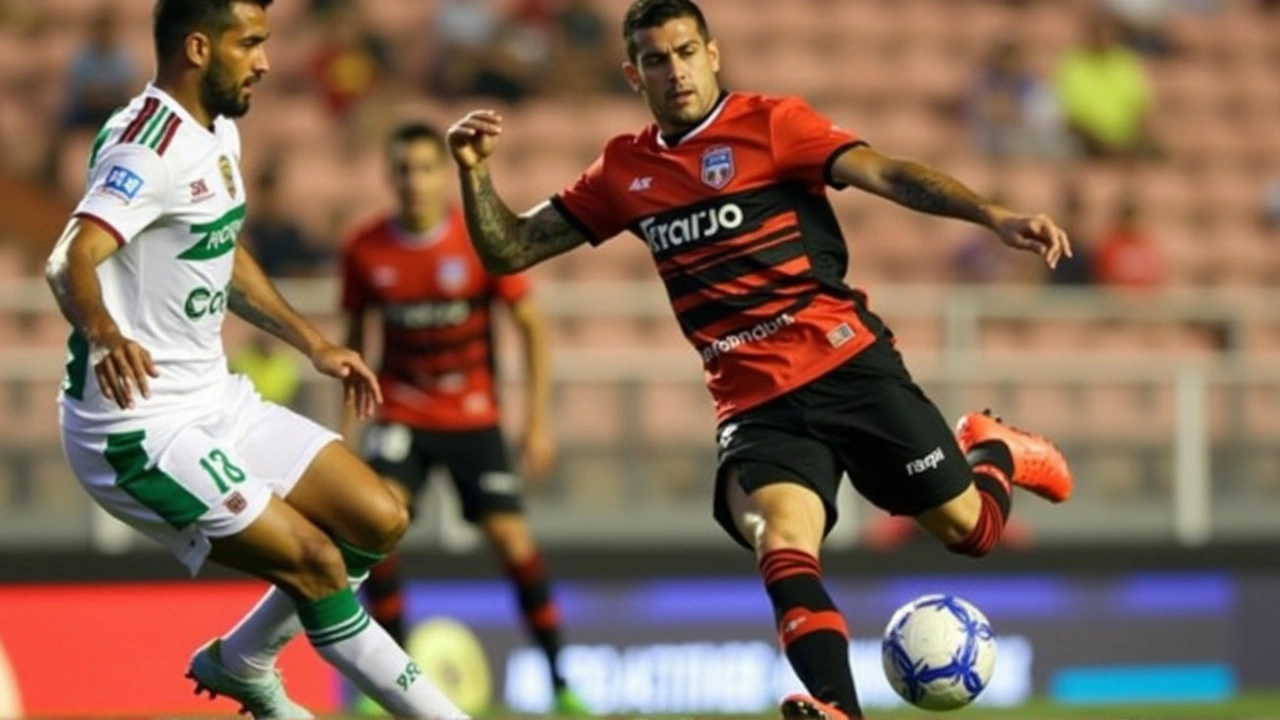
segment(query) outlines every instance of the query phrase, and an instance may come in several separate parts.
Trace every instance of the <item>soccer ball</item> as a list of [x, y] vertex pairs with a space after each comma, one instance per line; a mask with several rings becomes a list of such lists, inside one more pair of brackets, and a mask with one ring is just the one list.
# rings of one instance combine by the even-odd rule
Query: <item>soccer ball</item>
[[897, 610], [888, 623], [882, 643], [883, 666], [890, 685], [907, 702], [926, 710], [952, 710], [968, 705], [978, 697], [990, 680], [994, 669], [996, 650], [993, 630], [987, 618], [973, 605], [958, 597], [942, 595], [930, 595], [916, 599]]

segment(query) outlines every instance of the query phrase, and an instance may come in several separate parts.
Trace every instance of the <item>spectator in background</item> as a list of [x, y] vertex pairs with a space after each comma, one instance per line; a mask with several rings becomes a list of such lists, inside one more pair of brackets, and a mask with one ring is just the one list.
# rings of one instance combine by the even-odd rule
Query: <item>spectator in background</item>
[[1091, 239], [1085, 234], [1083, 198], [1078, 186], [1073, 183], [1066, 183], [1063, 188], [1060, 210], [1056, 218], [1071, 239], [1072, 255], [1061, 258], [1056, 268], [1049, 270], [1048, 279], [1049, 284], [1055, 286], [1084, 286], [1096, 284], [1097, 280], [1094, 271], [1094, 262]]
[[1275, 176], [1265, 185], [1263, 193], [1263, 223], [1269, 229], [1280, 230], [1280, 176]]
[[[988, 284], [1006, 280], [1007, 268], [1005, 257], [1006, 253], [995, 244], [991, 243], [987, 233], [966, 232], [957, 245], [951, 257], [952, 278], [955, 282], [965, 284]], [[994, 191], [987, 194], [994, 203], [1003, 206], [1008, 203], [1006, 192]]]
[[610, 31], [593, 0], [566, 0], [554, 17], [553, 41], [556, 76], [561, 79], [556, 89], [564, 92], [588, 95], [626, 89], [622, 74], [616, 71], [617, 58]]
[[550, 49], [545, 27], [540, 25], [541, 9], [523, 5], [508, 19], [500, 18], [484, 0], [445, 0], [435, 18], [435, 53], [430, 82], [434, 92], [446, 98], [489, 97], [514, 105], [538, 90], [549, 59]]
[[323, 21], [326, 36], [311, 64], [311, 72], [318, 85], [326, 107], [335, 118], [342, 121], [348, 120], [360, 101], [375, 93], [391, 68], [390, 51], [385, 40], [369, 29], [356, 3], [351, 0], [327, 3]]
[[98, 130], [115, 110], [127, 104], [135, 90], [136, 68], [132, 58], [120, 42], [118, 17], [113, 5], [101, 5], [91, 20], [88, 42], [77, 54], [72, 62], [67, 82], [68, 94], [64, 118], [64, 128], [71, 130]]
[[1126, 157], [1148, 155], [1155, 151], [1150, 135], [1148, 118], [1152, 108], [1152, 93], [1148, 76], [1139, 55], [1120, 42], [1120, 29], [1114, 17], [1100, 9], [1087, 16], [1085, 44], [1069, 52], [1059, 66], [1056, 78], [1056, 93], [1071, 130], [1090, 157]]
[[1060, 115], [1052, 93], [1029, 66], [1021, 45], [1014, 37], [999, 38], [981, 69], [969, 103], [968, 113], [980, 144], [989, 155], [996, 157], [1029, 156], [1062, 156], [1065, 152]]
[[307, 238], [296, 222], [286, 214], [281, 197], [276, 169], [267, 169], [258, 179], [257, 188], [246, 229], [246, 239], [251, 250], [268, 276], [273, 278], [315, 276], [327, 272], [330, 261], [330, 254], [314, 246]]
[[1165, 56], [1171, 54], [1176, 49], [1169, 25], [1171, 17], [1186, 4], [1184, 0], [1106, 0], [1105, 6], [1116, 18], [1126, 43], [1141, 54], [1152, 56]]
[[1146, 289], [1156, 287], [1165, 281], [1164, 259], [1159, 248], [1143, 227], [1140, 207], [1135, 197], [1127, 195], [1120, 202], [1114, 226], [1103, 234], [1094, 255], [1094, 272], [1098, 282], [1105, 286], [1128, 289]]
[[248, 343], [231, 355], [229, 365], [232, 372], [243, 374], [250, 379], [258, 393], [267, 401], [286, 407], [290, 406], [297, 398], [301, 383], [301, 376], [294, 352], [264, 333], [255, 333]]

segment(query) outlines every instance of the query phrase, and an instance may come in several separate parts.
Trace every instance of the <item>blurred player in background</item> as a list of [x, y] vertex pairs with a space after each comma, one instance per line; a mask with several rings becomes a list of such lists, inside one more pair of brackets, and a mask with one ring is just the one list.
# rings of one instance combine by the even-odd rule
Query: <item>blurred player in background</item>
[[493, 273], [512, 273], [584, 244], [597, 245], [628, 229], [650, 248], [681, 327], [701, 356], [719, 419], [720, 460], [713, 514], [736, 541], [755, 550], [785, 653], [810, 694], [785, 697], [780, 712], [788, 720], [862, 717], [848, 661], [847, 625], [823, 586], [817, 552], [833, 524], [839, 478], [846, 471], [861, 494], [892, 514], [911, 516], [955, 553], [981, 557], [998, 545], [1010, 508], [1013, 484], [1058, 503], [1068, 498], [1073, 482], [1063, 457], [1046, 439], [1005, 426], [984, 413], [962, 418], [957, 438], [908, 373], [883, 322], [868, 309], [867, 295], [846, 285], [847, 249], [824, 188], [853, 186], [921, 212], [962, 219], [988, 228], [1010, 247], [1039, 253], [1051, 267], [1070, 250], [1066, 235], [1046, 217], [1017, 214], [977, 195], [953, 178], [917, 163], [885, 157], [796, 98], [725, 92], [718, 82], [721, 54], [698, 7], [689, 0], [636, 0], [622, 25], [628, 55], [624, 70], [633, 89], [647, 101], [657, 124], [610, 140], [599, 159], [563, 193], [519, 216], [496, 193], [487, 161], [503, 128], [495, 112], [474, 111], [451, 128], [448, 141], [460, 169], [466, 218], [479, 254]]
[[[155, 8], [156, 79], [105, 123], [93, 146], [85, 194], [48, 262], [47, 277], [61, 309], [74, 328], [61, 400], [62, 443], [71, 468], [88, 493], [109, 512], [170, 549], [195, 574], [207, 559], [270, 581], [275, 587], [233, 631], [196, 652], [189, 671], [198, 691], [231, 696], [257, 718], [311, 717], [287, 697], [273, 665], [277, 651], [304, 629], [319, 655], [396, 716], [449, 719], [466, 717], [426, 679], [403, 650], [359, 605], [351, 587], [396, 544], [407, 526], [407, 515], [394, 493], [329, 430], [259, 396], [245, 377], [229, 373], [220, 330], [227, 311], [288, 343], [308, 357], [319, 372], [343, 380], [349, 403], [362, 414], [371, 414], [381, 398], [376, 378], [356, 352], [330, 343], [280, 296], [256, 262], [237, 242], [246, 212], [245, 184], [239, 170], [240, 142], [234, 119], [247, 113], [254, 86], [267, 74], [267, 0], [160, 0]], [[161, 632], [182, 618], [169, 616], [140, 631]]]
[[[364, 348], [369, 310], [378, 313], [383, 339], [380, 379], [386, 401], [366, 438], [366, 459], [390, 483], [410, 510], [433, 468], [447, 468], [460, 498], [464, 518], [479, 527], [511, 578], [529, 634], [547, 656], [559, 714], [585, 714], [583, 704], [567, 686], [559, 669], [560, 621], [541, 556], [522, 511], [520, 478], [513, 472], [499, 423], [492, 321], [495, 302], [509, 308], [521, 333], [527, 369], [528, 409], [522, 444], [524, 471], [533, 478], [545, 477], [553, 465], [555, 452], [549, 425], [550, 377], [544, 326], [526, 279], [518, 275], [494, 276], [485, 271], [468, 238], [465, 219], [447, 200], [448, 162], [443, 134], [425, 124], [407, 124], [395, 132], [388, 143], [388, 158], [399, 207], [355, 232], [346, 244], [341, 261], [343, 309], [347, 317], [347, 344], [358, 351]], [[402, 587], [394, 555], [373, 569], [367, 589], [374, 615], [399, 641], [404, 640]], [[357, 414], [348, 406], [342, 426], [344, 437], [354, 438]]]

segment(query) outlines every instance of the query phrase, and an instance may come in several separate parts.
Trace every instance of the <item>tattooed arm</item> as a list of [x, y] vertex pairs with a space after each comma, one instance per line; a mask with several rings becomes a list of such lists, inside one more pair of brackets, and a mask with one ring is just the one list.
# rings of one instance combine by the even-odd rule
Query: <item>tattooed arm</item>
[[483, 163], [473, 168], [461, 170], [463, 206], [470, 237], [486, 269], [494, 274], [510, 274], [524, 269], [588, 242], [550, 202], [545, 202], [522, 214], [514, 213], [497, 194], [487, 165]]
[[236, 248], [232, 279], [228, 294], [228, 310], [252, 325], [284, 341], [308, 357], [312, 357], [317, 351], [330, 345], [323, 335], [294, 309], [280, 294], [257, 262], [243, 246]]
[[919, 163], [884, 156], [865, 146], [858, 146], [840, 155], [831, 166], [831, 179], [886, 198], [919, 212], [959, 219], [994, 228], [998, 218], [1010, 212], [979, 195], [951, 176]]
[[464, 211], [471, 240], [486, 269], [494, 274], [511, 274], [585, 243], [588, 239], [551, 203], [544, 203], [523, 214], [517, 214], [499, 197], [494, 187], [487, 160], [492, 153], [502, 129], [500, 116], [490, 111], [477, 111], [469, 114], [449, 129], [448, 138], [450, 149], [459, 167]]
[[829, 179], [835, 183], [852, 186], [883, 197], [909, 208], [924, 213], [964, 220], [992, 229], [1008, 246], [1040, 254], [1052, 268], [1063, 255], [1071, 256], [1070, 244], [1066, 234], [1044, 215], [1025, 215], [1014, 212], [979, 195], [951, 176], [919, 163], [884, 156], [865, 146], [857, 146], [842, 153], [832, 162]]

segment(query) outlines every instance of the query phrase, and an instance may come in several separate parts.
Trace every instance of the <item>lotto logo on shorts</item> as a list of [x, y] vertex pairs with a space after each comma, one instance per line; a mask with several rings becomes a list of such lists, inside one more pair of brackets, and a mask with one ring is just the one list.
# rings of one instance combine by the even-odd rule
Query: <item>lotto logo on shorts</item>
[[237, 515], [243, 512], [247, 507], [247, 501], [239, 491], [235, 491], [224, 500], [224, 507], [233, 514]]
[[827, 338], [832, 347], [837, 348], [846, 343], [854, 337], [854, 332], [848, 324], [841, 324], [827, 333]]
[[912, 476], [926, 472], [935, 469], [940, 465], [944, 458], [944, 454], [942, 448], [937, 448], [923, 458], [914, 460], [906, 464], [905, 468], [908, 476]]

